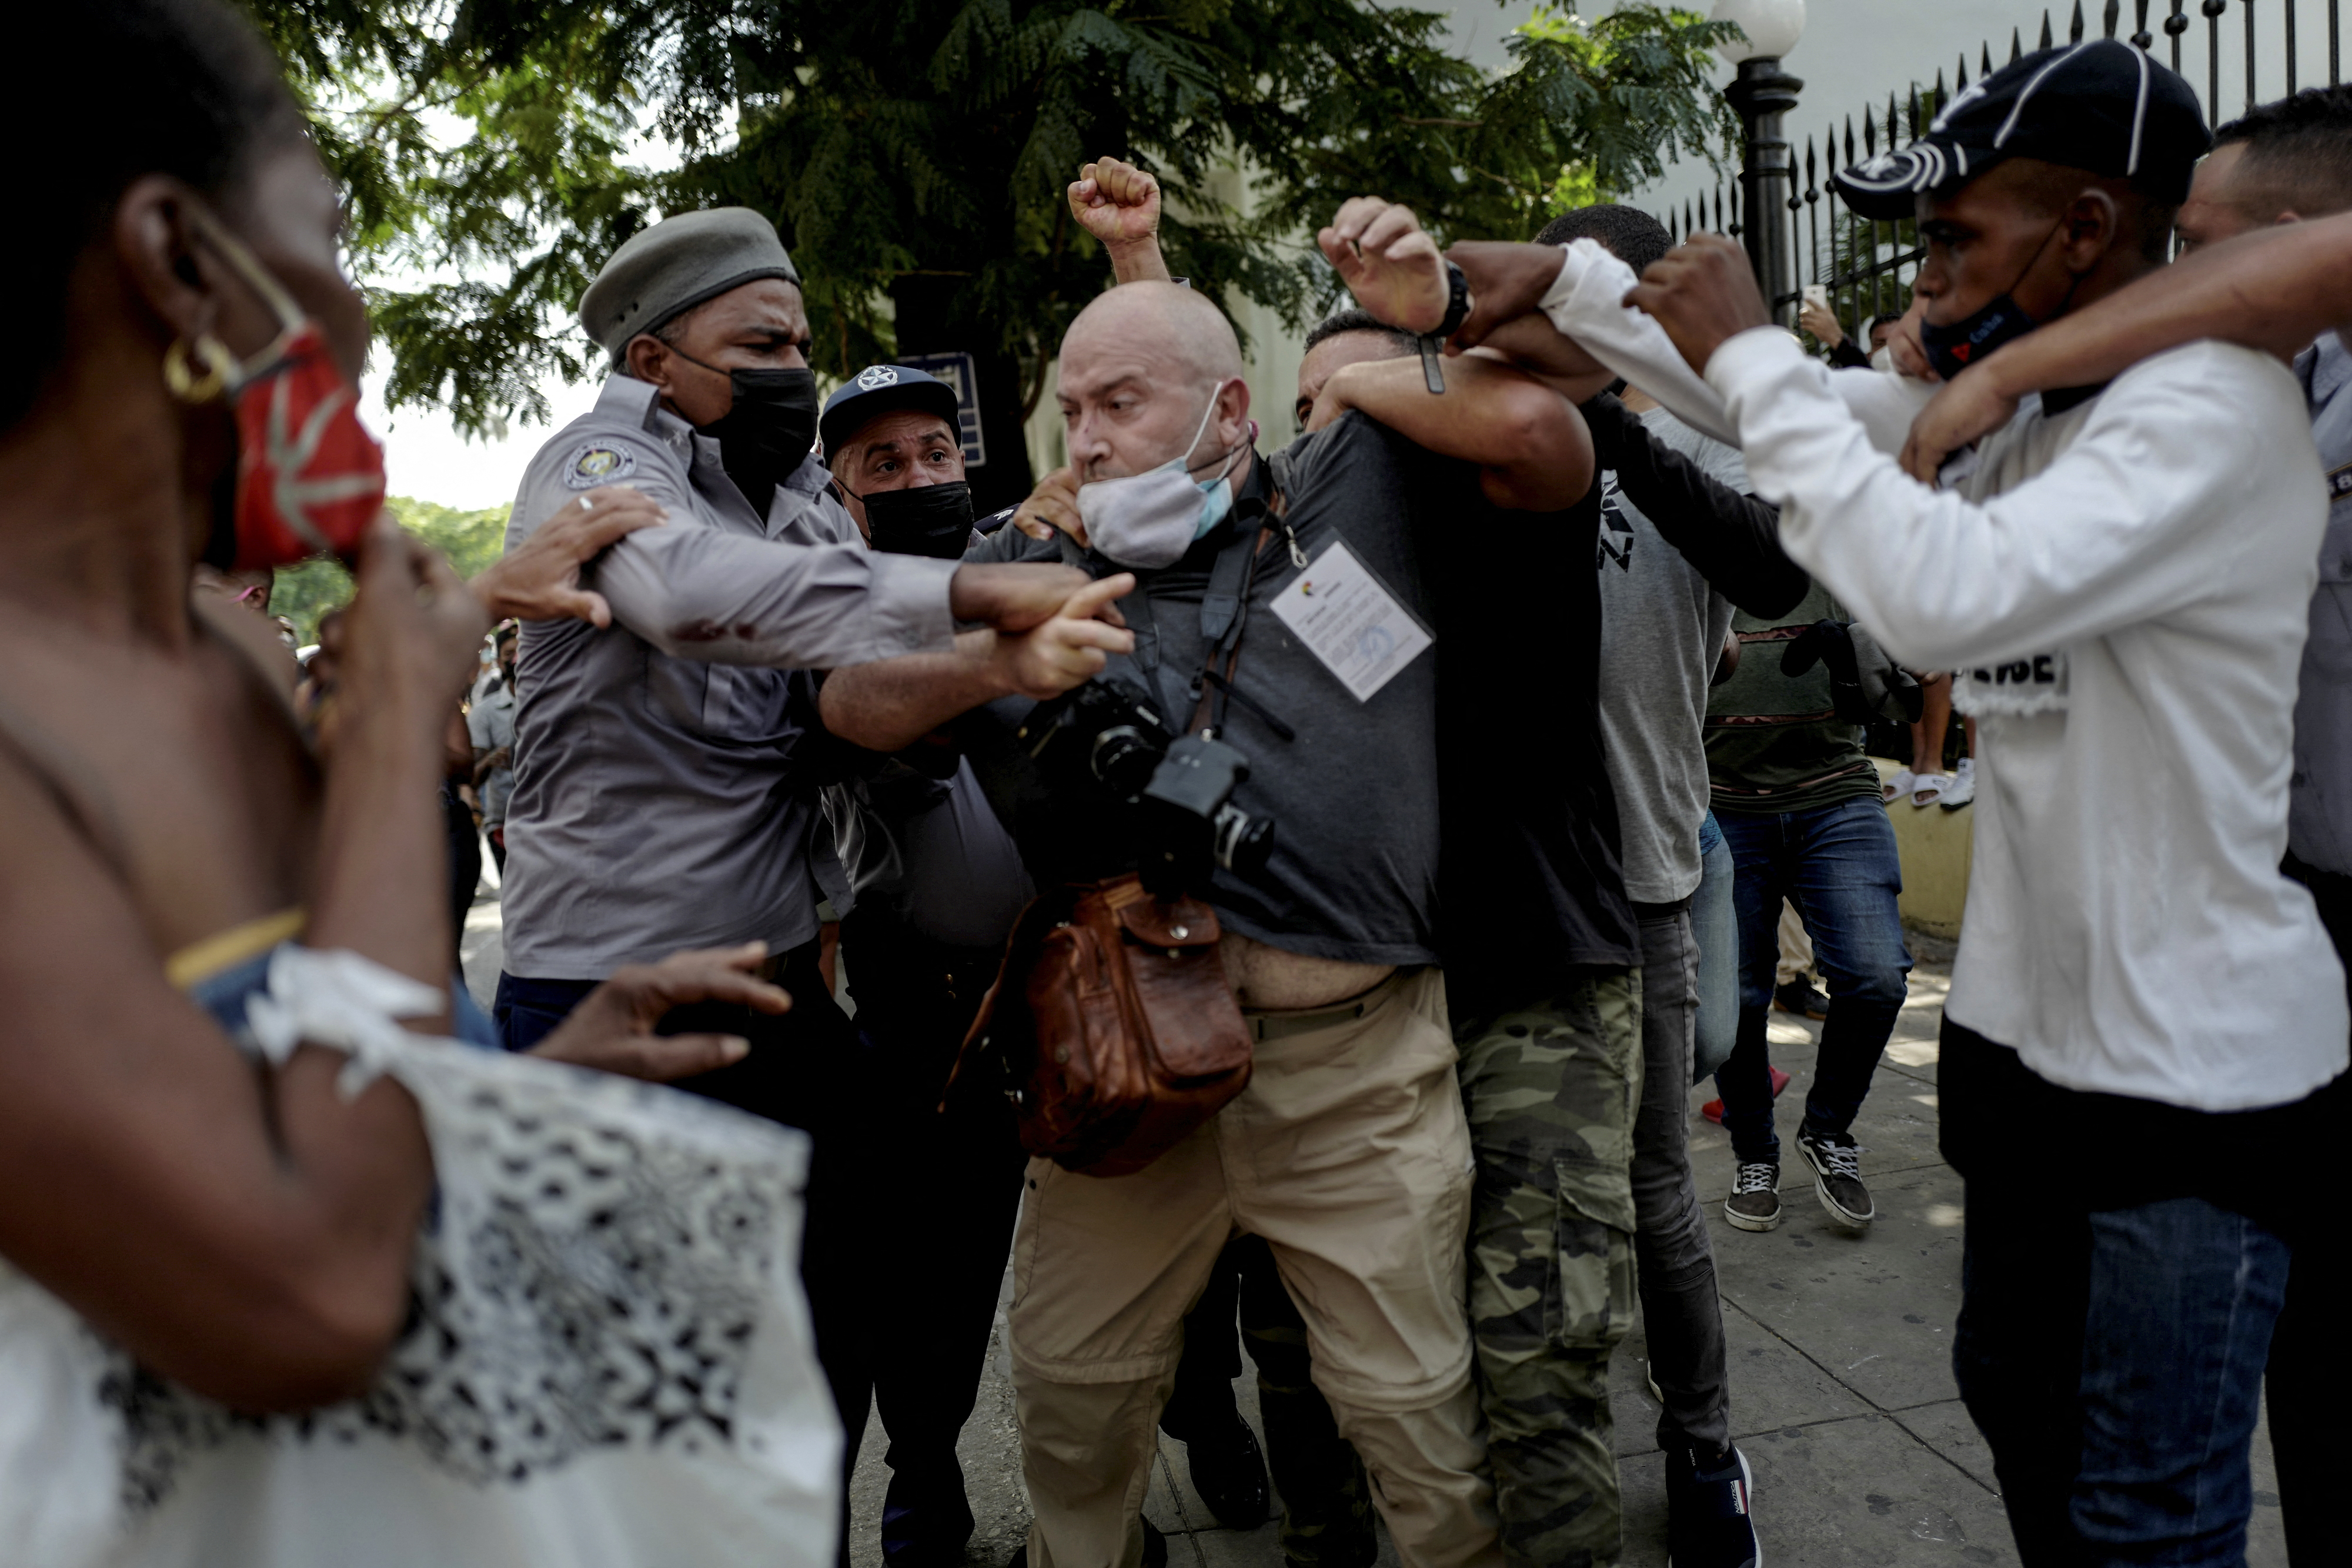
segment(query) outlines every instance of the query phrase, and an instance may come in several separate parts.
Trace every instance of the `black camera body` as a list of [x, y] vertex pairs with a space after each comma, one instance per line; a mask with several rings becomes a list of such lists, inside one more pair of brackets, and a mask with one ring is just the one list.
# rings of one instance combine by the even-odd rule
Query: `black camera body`
[[1276, 830], [1272, 819], [1253, 816], [1231, 803], [1233, 793], [1250, 776], [1248, 757], [1225, 742], [1196, 735], [1171, 736], [1150, 704], [1129, 681], [1097, 677], [1034, 709], [1015, 737], [1054, 794], [1076, 789], [1123, 805], [1139, 873], [1156, 897], [1203, 892], [1217, 868], [1248, 878], [1265, 870]]

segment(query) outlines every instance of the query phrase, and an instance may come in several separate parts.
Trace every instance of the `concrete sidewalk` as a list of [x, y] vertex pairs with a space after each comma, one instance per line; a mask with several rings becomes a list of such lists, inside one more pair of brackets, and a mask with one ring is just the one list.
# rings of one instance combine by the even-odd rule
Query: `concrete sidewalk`
[[[1727, 1137], [1697, 1113], [1712, 1085], [1693, 1091], [1693, 1158], [1716, 1249], [1730, 1351], [1733, 1429], [1755, 1472], [1754, 1512], [1769, 1563], [1806, 1568], [2017, 1563], [1986, 1451], [1957, 1396], [1948, 1362], [1960, 1270], [1961, 1182], [1937, 1154], [1937, 1034], [1949, 973], [1949, 946], [1917, 937], [1910, 1000], [1855, 1129], [1880, 1218], [1859, 1239], [1834, 1226], [1815, 1199], [1808, 1170], [1792, 1155], [1784, 1165], [1785, 1223], [1770, 1234], [1735, 1231], [1720, 1217], [1733, 1166]], [[978, 1531], [966, 1558], [974, 1568], [999, 1568], [1024, 1540], [1027, 1521], [1000, 1321], [988, 1377], [961, 1445]], [[1625, 1494], [1627, 1568], [1664, 1568], [1664, 1468], [1652, 1434], [1659, 1410], [1643, 1387], [1644, 1337], [1637, 1326], [1616, 1357], [1612, 1396]], [[1283, 1561], [1273, 1522], [1243, 1533], [1218, 1529], [1186, 1479], [1183, 1445], [1163, 1439], [1145, 1513], [1171, 1538], [1171, 1568], [1274, 1567]], [[878, 1568], [877, 1525], [887, 1475], [879, 1422], [870, 1427], [854, 1480], [853, 1564]], [[1813, 1063], [1818, 1027], [1776, 1011], [1772, 1024], [1775, 1062], [1794, 1076], [1780, 1103], [1780, 1135], [1790, 1148]], [[2251, 1568], [2285, 1568], [2266, 1436], [2257, 1433]], [[1256, 1426], [1255, 1384], [1247, 1375], [1235, 1386], [1244, 1409]]]

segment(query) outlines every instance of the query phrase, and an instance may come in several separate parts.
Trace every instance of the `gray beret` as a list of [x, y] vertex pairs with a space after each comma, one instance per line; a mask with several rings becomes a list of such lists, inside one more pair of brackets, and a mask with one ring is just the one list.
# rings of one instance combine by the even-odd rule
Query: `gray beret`
[[590, 336], [604, 347], [617, 367], [627, 341], [698, 305], [748, 282], [773, 277], [799, 284], [800, 278], [771, 221], [747, 207], [719, 207], [679, 214], [634, 235], [613, 254], [580, 299], [580, 317]]

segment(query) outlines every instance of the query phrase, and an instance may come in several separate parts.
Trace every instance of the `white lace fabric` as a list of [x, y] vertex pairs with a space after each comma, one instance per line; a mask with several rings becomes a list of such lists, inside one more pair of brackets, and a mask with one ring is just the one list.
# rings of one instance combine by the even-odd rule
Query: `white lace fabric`
[[441, 1009], [441, 995], [352, 956], [284, 949], [249, 1012], [252, 1050], [278, 1061], [300, 1040], [349, 1051], [346, 1093], [379, 1074], [399, 1081], [420, 1104], [436, 1163], [437, 1198], [415, 1244], [408, 1322], [365, 1396], [296, 1417], [235, 1414], [141, 1367], [39, 1286], [0, 1263], [0, 1539], [10, 1568], [403, 1568], [422, 1563], [530, 1568], [633, 1568], [638, 1564], [827, 1564], [834, 1559], [842, 1437], [814, 1354], [797, 1267], [806, 1136], [670, 1090], [406, 1033], [394, 1019]]

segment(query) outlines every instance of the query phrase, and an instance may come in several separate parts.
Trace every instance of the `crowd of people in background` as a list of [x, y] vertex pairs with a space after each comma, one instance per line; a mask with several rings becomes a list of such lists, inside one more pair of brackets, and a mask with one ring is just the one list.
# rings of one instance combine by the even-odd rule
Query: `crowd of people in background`
[[[383, 456], [352, 415], [367, 322], [337, 259], [339, 204], [268, 47], [214, 0], [93, 0], [67, 24], [125, 85], [100, 119], [45, 79], [12, 112], [85, 128], [29, 173], [32, 226], [3, 267], [37, 323], [0, 389], [1, 979], [16, 1006], [0, 1085], [0, 1536], [25, 1564], [847, 1563], [847, 1473], [875, 1414], [888, 1445], [878, 1547], [892, 1568], [960, 1563], [976, 1525], [958, 1458], [1002, 1300], [1035, 1568], [1165, 1564], [1142, 1504], [1163, 1430], [1221, 1521], [1255, 1526], [1280, 1502], [1290, 1564], [1369, 1568], [1384, 1531], [1407, 1564], [1607, 1565], [1628, 1551], [1609, 1368], [1639, 1313], [1677, 1568], [1756, 1568], [1772, 1531], [1740, 1446], [1707, 1204], [1738, 1233], [1784, 1222], [1774, 1008], [1822, 1021], [1793, 1138], [1814, 1202], [1858, 1238], [1877, 1217], [1854, 1131], [1910, 986], [1894, 812], [1970, 812], [1973, 873], [1940, 1045], [1941, 1141], [1967, 1191], [1955, 1370], [2027, 1564], [2242, 1562], [2263, 1382], [2294, 1561], [2334, 1562], [2329, 1418], [2343, 1404], [2320, 1135], [2345, 1115], [2352, 890], [2352, 90], [2307, 90], [2210, 131], [2189, 86], [2132, 46], [2104, 39], [2030, 54], [1947, 103], [1921, 139], [1836, 176], [1854, 212], [1916, 222], [1926, 251], [1907, 308], [1848, 333], [1819, 296], [1783, 330], [1738, 247], [1602, 203], [1515, 240], [1439, 245], [1404, 208], [1365, 195], [1314, 235], [1349, 301], [1305, 336], [1289, 444], [1265, 442], [1232, 323], [1162, 257], [1155, 178], [1108, 155], [1076, 172], [1068, 208], [1112, 274], [1059, 342], [1052, 384], [1069, 460], [1012, 507], [976, 517], [954, 385], [888, 362], [819, 385], [802, 266], [754, 210], [677, 213], [617, 245], [578, 306], [606, 380], [522, 472], [500, 562], [469, 584], [381, 517]], [[357, 594], [300, 653], [268, 608], [273, 570], [325, 550], [353, 564]], [[504, 965], [486, 1011], [457, 956], [487, 854], [500, 893]], [[1736, 1164], [1728, 1191], [1702, 1196], [1691, 1166], [1692, 1090], [1711, 1076]], [[1260, 1384], [1263, 1441], [1234, 1405], [1245, 1346]]]

